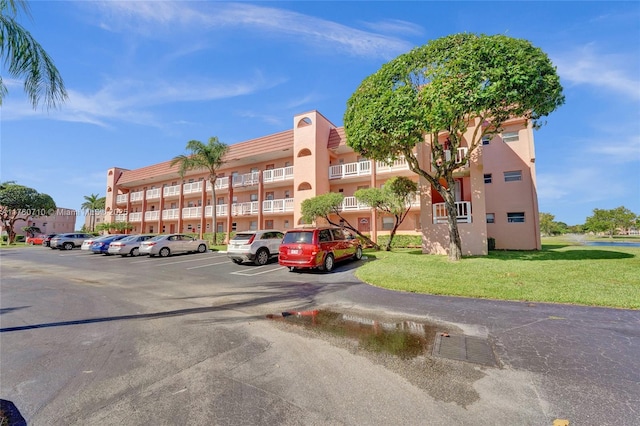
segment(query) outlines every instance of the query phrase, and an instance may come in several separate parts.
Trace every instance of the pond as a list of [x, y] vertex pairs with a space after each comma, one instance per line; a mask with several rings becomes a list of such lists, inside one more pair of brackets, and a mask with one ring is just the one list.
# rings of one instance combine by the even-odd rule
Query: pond
[[583, 242], [584, 245], [593, 246], [604, 246], [625, 247], [640, 247], [640, 242], [629, 242], [609, 241], [586, 241], [588, 242]]

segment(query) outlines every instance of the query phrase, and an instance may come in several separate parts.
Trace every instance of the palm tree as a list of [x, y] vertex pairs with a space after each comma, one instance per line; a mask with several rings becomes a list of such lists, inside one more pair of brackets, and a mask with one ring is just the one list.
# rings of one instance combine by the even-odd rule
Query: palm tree
[[198, 169], [205, 169], [208, 173], [208, 180], [211, 186], [213, 212], [212, 217], [213, 245], [217, 245], [217, 232], [216, 228], [217, 220], [217, 213], [215, 183], [218, 177], [217, 172], [225, 162], [223, 158], [229, 148], [225, 143], [220, 142], [218, 138], [214, 136], [209, 138], [208, 145], [196, 140], [192, 140], [187, 143], [186, 149], [192, 153], [188, 155], [181, 155], [174, 157], [171, 162], [171, 166], [178, 164], [179, 168], [178, 173], [182, 179], [187, 171]]
[[[16, 22], [19, 8], [30, 16], [29, 7], [25, 0], [0, 0], [0, 60], [5, 63], [11, 76], [17, 78], [24, 78], [24, 88], [35, 110], [42, 97], [47, 108], [56, 107], [68, 97], [62, 79], [52, 60], [43, 48], [26, 29]], [[0, 106], [8, 91], [0, 75]]]
[[84, 196], [85, 202], [81, 205], [82, 209], [87, 210], [91, 216], [90, 227], [91, 231], [95, 231], [95, 220], [96, 210], [103, 209], [105, 208], [105, 201], [106, 201], [105, 197], [99, 197], [99, 194], [92, 194], [89, 196]]

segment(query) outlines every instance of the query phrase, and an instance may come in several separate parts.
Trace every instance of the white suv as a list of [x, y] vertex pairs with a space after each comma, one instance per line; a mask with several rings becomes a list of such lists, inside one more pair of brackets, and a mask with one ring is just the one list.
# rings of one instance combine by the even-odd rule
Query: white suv
[[276, 230], [258, 230], [256, 231], [249, 231], [237, 232], [228, 245], [227, 250], [227, 254], [230, 259], [237, 264], [247, 261], [252, 261], [259, 265], [263, 265], [267, 264], [270, 258], [279, 256], [279, 248], [283, 238], [284, 232]]

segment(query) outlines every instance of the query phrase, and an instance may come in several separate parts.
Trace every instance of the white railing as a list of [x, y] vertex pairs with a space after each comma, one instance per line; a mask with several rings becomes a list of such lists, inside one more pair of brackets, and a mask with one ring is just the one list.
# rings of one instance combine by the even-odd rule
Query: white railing
[[[455, 162], [456, 164], [460, 164], [462, 166], [466, 166], [467, 164], [463, 162], [466, 155], [467, 155], [468, 149], [467, 147], [458, 147], [456, 153], [455, 158]], [[444, 150], [444, 160], [448, 162], [449, 161], [451, 161], [451, 157], [452, 155], [451, 150]], [[438, 161], [440, 160], [435, 160]]]
[[354, 196], [350, 196], [348, 197], [344, 197], [342, 204], [342, 210], [366, 210], [370, 208], [369, 206], [364, 203], [360, 202]]
[[116, 214], [115, 217], [115, 222], [126, 222], [127, 220], [127, 214]]
[[246, 174], [238, 175], [234, 175], [232, 181], [234, 187], [243, 186], [250, 186], [258, 184], [259, 180], [260, 172], [252, 172]]
[[[455, 202], [457, 213], [457, 223], [471, 223], [471, 202], [463, 201], [461, 202]], [[433, 205], [433, 224], [447, 223], [447, 217], [448, 217], [445, 203], [437, 203]]]
[[150, 220], [158, 220], [159, 218], [159, 211], [146, 211], [144, 215], [145, 219], [145, 221]]
[[128, 198], [128, 194], [121, 194], [116, 196], [116, 203], [118, 204], [122, 204], [126, 203]]
[[329, 179], [336, 179], [355, 176], [371, 175], [371, 161], [367, 160], [364, 160], [353, 163], [350, 163], [334, 165], [329, 167]]
[[130, 213], [129, 216], [129, 222], [138, 222], [142, 221], [142, 212], [136, 212], [134, 213]]
[[196, 182], [188, 183], [183, 184], [183, 194], [197, 193], [202, 191], [202, 182], [204, 181], [200, 181]]
[[171, 186], [165, 187], [163, 189], [163, 196], [166, 197], [179, 196], [180, 194], [180, 185], [175, 185]]
[[142, 201], [143, 199], [143, 191], [137, 191], [139, 192], [134, 192], [130, 193], [130, 198], [131, 202], [138, 201]]
[[281, 181], [293, 179], [293, 166], [286, 166], [288, 167], [274, 169], [264, 170], [263, 173], [263, 182], [265, 183]]
[[[215, 184], [215, 188], [216, 190], [227, 189], [229, 186], [229, 177], [218, 177], [216, 180]], [[208, 193], [209, 192], [211, 191], [211, 185], [209, 181], [207, 181], [206, 189]]]
[[258, 214], [259, 207], [259, 203], [256, 201], [252, 202], [249, 202], [232, 204], [232, 215], [236, 216], [241, 215], [254, 215]]
[[175, 208], [171, 209], [166, 209], [162, 211], [162, 218], [163, 220], [172, 219], [178, 219], [180, 214], [179, 209]]
[[378, 161], [376, 163], [376, 173], [382, 173], [391, 172], [401, 170], [408, 170], [409, 168], [408, 164], [404, 156], [401, 156], [390, 162]]
[[199, 218], [201, 217], [202, 209], [201, 207], [187, 207], [182, 209], [182, 218]]
[[160, 189], [158, 188], [153, 188], [155, 189], [150, 189], [146, 191], [146, 198], [147, 200], [151, 199], [155, 199], [160, 198]]
[[[227, 204], [220, 204], [216, 205], [216, 216], [219, 217], [227, 216], [228, 214], [228, 209]], [[213, 206], [206, 206], [205, 209], [205, 217], [212, 217], [213, 215]]]
[[263, 201], [263, 213], [269, 213], [292, 212], [294, 209], [294, 198], [289, 198], [287, 199], [267, 200]]

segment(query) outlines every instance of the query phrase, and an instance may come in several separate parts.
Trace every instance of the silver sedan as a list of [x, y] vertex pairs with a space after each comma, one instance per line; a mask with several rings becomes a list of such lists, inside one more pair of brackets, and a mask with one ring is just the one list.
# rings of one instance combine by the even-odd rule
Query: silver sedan
[[141, 243], [139, 250], [139, 254], [148, 254], [152, 257], [158, 255], [162, 258], [173, 254], [194, 252], [203, 253], [209, 249], [205, 240], [195, 238], [188, 235], [180, 234], [165, 234], [159, 235]]
[[124, 257], [129, 255], [134, 256], [138, 256], [141, 243], [150, 239], [154, 237], [154, 235], [132, 235], [115, 242], [110, 243], [108, 250], [108, 254], [118, 254]]

